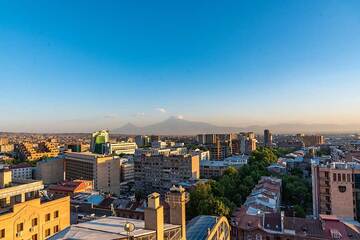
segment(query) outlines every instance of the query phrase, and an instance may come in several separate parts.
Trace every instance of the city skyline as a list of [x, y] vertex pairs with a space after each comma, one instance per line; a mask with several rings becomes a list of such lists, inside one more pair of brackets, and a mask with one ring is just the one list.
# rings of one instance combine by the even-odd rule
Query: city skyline
[[80, 1], [51, 2], [41, 1], [33, 2], [25, 1], [21, 4], [0, 2], [0, 67], [1, 99], [0, 110], [3, 116], [0, 120], [0, 131], [31, 132], [90, 132], [96, 129], [116, 129], [129, 122], [139, 126], [145, 126], [165, 120], [172, 116], [182, 119], [210, 123], [220, 126], [243, 127], [255, 125], [268, 125], [288, 123], [357, 125], [360, 113], [356, 111], [360, 103], [359, 89], [360, 67], [360, 5], [359, 1], [288, 1], [284, 2], [248, 1], [228, 1], [216, 3], [183, 1], [179, 3], [162, 1], [112, 2], [100, 3]]

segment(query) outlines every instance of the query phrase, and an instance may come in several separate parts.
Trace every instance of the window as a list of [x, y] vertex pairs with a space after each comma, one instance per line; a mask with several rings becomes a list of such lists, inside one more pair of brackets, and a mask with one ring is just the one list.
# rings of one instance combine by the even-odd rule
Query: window
[[333, 181], [336, 181], [336, 173], [333, 173]]
[[346, 192], [346, 186], [340, 186], [338, 187], [340, 192], [342, 193]]
[[45, 215], [45, 221], [50, 221], [50, 213], [49, 213]]
[[344, 181], [345, 183], [346, 179], [346, 175], [344, 174], [342, 174], [342, 181]]
[[38, 240], [38, 236], [39, 235], [36, 234], [32, 235], [32, 240]]
[[55, 211], [54, 214], [54, 218], [58, 218], [59, 216], [59, 211]]
[[32, 227], [34, 227], [38, 225], [38, 219], [37, 218], [33, 218], [32, 221]]
[[338, 181], [341, 181], [341, 175], [342, 174], [338, 173]]
[[53, 228], [54, 231], [52, 232], [56, 233], [59, 232], [59, 226], [58, 225], [54, 226], [54, 230]]
[[347, 181], [350, 182], [351, 182], [350, 178], [350, 174], [347, 174]]
[[18, 225], [17, 223], [17, 232], [19, 232], [23, 231], [23, 223], [19, 223]]
[[45, 237], [51, 236], [50, 235], [50, 228], [49, 228], [45, 230]]
[[0, 232], [0, 238], [5, 238], [5, 229], [1, 229]]

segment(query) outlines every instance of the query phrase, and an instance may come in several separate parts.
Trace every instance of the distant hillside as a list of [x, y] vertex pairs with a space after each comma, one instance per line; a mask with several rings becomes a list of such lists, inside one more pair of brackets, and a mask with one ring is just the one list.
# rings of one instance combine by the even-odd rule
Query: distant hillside
[[274, 134], [295, 133], [345, 133], [360, 132], [360, 125], [347, 125], [325, 124], [278, 124], [262, 126], [256, 125], [245, 127], [230, 127], [218, 126], [207, 123], [192, 121], [171, 117], [164, 121], [146, 126], [142, 127], [139, 127], [129, 123], [119, 128], [111, 130], [112, 133], [127, 134], [140, 134], [173, 135], [194, 135], [204, 133], [228, 133], [246, 131], [251, 131], [262, 134], [264, 129], [270, 129]]
[[240, 128], [228, 127], [221, 127], [207, 123], [191, 121], [175, 118], [177, 117], [171, 117], [164, 121], [143, 127], [138, 127], [130, 123], [125, 125], [120, 128], [112, 130], [113, 133], [130, 134], [146, 134], [169, 135], [194, 135], [202, 133], [223, 133], [238, 132], [242, 130]]

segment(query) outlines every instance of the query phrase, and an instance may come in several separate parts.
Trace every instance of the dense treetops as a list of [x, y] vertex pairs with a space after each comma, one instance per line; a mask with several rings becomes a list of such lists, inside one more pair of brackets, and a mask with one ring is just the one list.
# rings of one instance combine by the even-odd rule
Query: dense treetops
[[[273, 163], [276, 163], [279, 156], [284, 154], [283, 150], [272, 149], [268, 148], [260, 148], [252, 153], [249, 159], [248, 164], [238, 169], [232, 167], [228, 168], [223, 176], [217, 179], [211, 180], [204, 184], [200, 184], [190, 192], [190, 201], [187, 206], [187, 214], [189, 219], [199, 215], [219, 215], [230, 217], [232, 211], [238, 206], [242, 205], [262, 176], [270, 175], [266, 168]], [[297, 171], [293, 176], [292, 172], [288, 175], [280, 176], [283, 181], [282, 201], [290, 208], [295, 211], [295, 215], [301, 217], [305, 216], [305, 213], [311, 209], [311, 191], [310, 184], [301, 176], [302, 172]]]

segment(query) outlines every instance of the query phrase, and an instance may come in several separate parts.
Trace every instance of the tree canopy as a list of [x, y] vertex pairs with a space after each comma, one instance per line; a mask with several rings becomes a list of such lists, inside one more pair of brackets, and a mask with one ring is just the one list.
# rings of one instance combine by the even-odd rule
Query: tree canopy
[[[262, 176], [269, 176], [270, 174], [266, 168], [273, 163], [277, 162], [278, 156], [284, 153], [284, 150], [278, 151], [277, 149], [265, 148], [260, 148], [253, 152], [249, 158], [248, 164], [243, 166], [239, 169], [231, 167], [226, 170], [223, 176], [216, 180], [212, 180], [204, 184], [200, 184], [190, 192], [190, 200], [187, 206], [187, 214], [190, 219], [198, 215], [220, 215], [229, 217], [234, 208], [242, 205]], [[311, 185], [302, 175], [302, 170], [295, 169], [287, 175], [277, 176], [282, 179], [283, 183], [282, 192], [282, 201], [286, 206], [290, 206], [295, 216], [304, 217], [307, 212], [311, 211]]]

